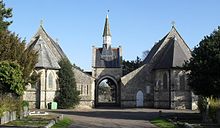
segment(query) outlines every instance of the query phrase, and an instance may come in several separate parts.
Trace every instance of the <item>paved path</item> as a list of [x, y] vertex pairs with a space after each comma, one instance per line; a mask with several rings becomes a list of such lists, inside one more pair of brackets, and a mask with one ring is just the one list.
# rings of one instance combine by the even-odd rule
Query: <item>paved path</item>
[[[69, 117], [74, 120], [74, 123], [69, 127], [72, 128], [156, 128], [156, 126], [155, 126], [148, 121], [159, 116], [158, 113], [159, 110], [155, 109], [92, 109], [90, 110], [59, 110], [53, 111], [53, 113], [62, 114], [65, 116]], [[168, 114], [173, 112], [173, 110], [163, 110], [163, 112]], [[181, 110], [180, 113], [182, 112]]]

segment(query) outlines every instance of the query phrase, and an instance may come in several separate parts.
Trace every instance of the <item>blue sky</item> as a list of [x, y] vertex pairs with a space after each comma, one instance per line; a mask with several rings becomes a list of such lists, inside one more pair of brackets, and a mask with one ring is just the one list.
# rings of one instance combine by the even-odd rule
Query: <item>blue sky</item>
[[111, 10], [108, 14], [109, 18], [112, 36], [112, 45], [115, 47], [122, 46], [123, 58], [127, 60], [133, 60], [137, 56], [141, 57], [143, 51], [151, 49], [155, 42], [156, 42], [163, 38], [170, 30], [172, 21], [176, 22], [176, 28], [190, 48], [192, 48], [198, 44], [204, 36], [209, 34], [220, 25], [220, 1], [218, 0], [5, 0], [6, 7], [10, 7], [13, 8], [13, 24], [8, 28], [12, 31], [16, 32], [20, 37], [25, 38], [29, 42], [31, 37], [36, 33], [42, 19], [43, 19], [43, 25], [48, 34], [54, 39], [58, 39], [60, 45], [65, 53], [71, 61], [85, 70], [91, 70], [92, 52], [92, 46], [101, 47], [102, 45], [102, 36], [105, 19], [108, 10]]

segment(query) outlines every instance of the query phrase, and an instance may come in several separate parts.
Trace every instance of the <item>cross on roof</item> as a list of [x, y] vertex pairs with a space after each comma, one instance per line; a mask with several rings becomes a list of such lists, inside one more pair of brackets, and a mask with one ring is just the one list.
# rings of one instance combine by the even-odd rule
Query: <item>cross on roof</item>
[[175, 28], [175, 23], [176, 25], [175, 21], [172, 21], [171, 23], [173, 28], [174, 26]]
[[43, 20], [40, 20], [40, 25], [43, 26]]

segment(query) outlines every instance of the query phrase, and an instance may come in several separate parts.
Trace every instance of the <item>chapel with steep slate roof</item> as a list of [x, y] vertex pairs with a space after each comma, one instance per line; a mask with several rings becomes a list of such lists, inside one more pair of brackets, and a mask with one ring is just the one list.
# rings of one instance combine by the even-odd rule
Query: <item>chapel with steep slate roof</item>
[[62, 50], [57, 42], [56, 42], [47, 34], [42, 25], [41, 24], [37, 32], [31, 40], [27, 47], [28, 49], [32, 49], [38, 52], [38, 61], [36, 65], [35, 66], [35, 72], [40, 75], [40, 77], [36, 84], [27, 86], [27, 89], [24, 94], [24, 100], [28, 101], [30, 105], [30, 107], [35, 108], [46, 108], [48, 107], [48, 103], [53, 102], [54, 99], [56, 95], [57, 90], [59, 90], [59, 87], [57, 81], [58, 78], [57, 73], [59, 71], [60, 67], [58, 63], [61, 58], [66, 58], [66, 56]]
[[[161, 40], [153, 46], [148, 55], [144, 60], [144, 65], [136, 70], [121, 78], [122, 83], [121, 87], [122, 92], [121, 93], [121, 106], [134, 106], [132, 107], [138, 106], [160, 108], [183, 109], [197, 109], [197, 98], [192, 92], [189, 87], [187, 83], [187, 74], [182, 68], [185, 61], [189, 60], [191, 56], [191, 52], [189, 48], [174, 26], [172, 26], [170, 32]], [[132, 97], [128, 101], [127, 97]]]
[[[194, 95], [188, 85], [187, 80], [187, 72], [182, 69], [183, 63], [191, 58], [191, 52], [189, 48], [174, 26], [171, 29], [159, 42], [155, 43], [147, 56], [143, 61], [144, 65], [124, 76], [122, 76], [122, 47], [112, 47], [112, 44], [111, 40], [112, 36], [110, 29], [109, 19], [107, 14], [105, 21], [103, 35], [103, 42], [102, 47], [92, 47], [92, 73], [87, 73], [73, 67], [77, 88], [80, 92], [81, 101], [80, 102], [79, 107], [119, 107], [123, 108], [130, 107], [164, 108], [175, 109], [197, 109], [197, 96]], [[57, 81], [58, 77], [56, 73], [59, 71], [60, 67], [58, 63], [61, 58], [67, 58], [58, 43], [56, 42], [47, 34], [42, 25], [41, 24], [37, 32], [31, 40], [27, 48], [33, 49], [37, 51], [39, 55], [38, 58], [38, 62], [35, 66], [35, 72], [40, 74], [40, 80], [34, 85], [28, 85], [24, 95], [24, 100], [27, 100], [30, 104], [30, 108], [48, 108], [48, 103], [53, 102], [57, 91], [59, 91], [59, 86]]]

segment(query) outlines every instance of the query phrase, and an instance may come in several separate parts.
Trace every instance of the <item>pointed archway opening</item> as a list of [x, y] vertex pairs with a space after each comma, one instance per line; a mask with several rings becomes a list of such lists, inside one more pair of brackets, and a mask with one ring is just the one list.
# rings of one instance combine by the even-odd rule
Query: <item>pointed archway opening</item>
[[96, 107], [115, 107], [119, 105], [119, 91], [118, 84], [115, 79], [114, 79], [110, 77], [104, 77], [98, 81], [96, 85]]

